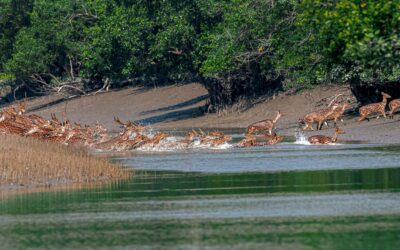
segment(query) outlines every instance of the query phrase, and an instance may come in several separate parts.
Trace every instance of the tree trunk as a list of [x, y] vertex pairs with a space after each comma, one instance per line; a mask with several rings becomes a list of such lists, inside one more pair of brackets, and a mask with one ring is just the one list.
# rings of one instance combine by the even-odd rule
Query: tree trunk
[[351, 90], [353, 94], [361, 105], [364, 105], [369, 103], [380, 102], [382, 99], [381, 91], [391, 95], [391, 99], [395, 99], [400, 98], [400, 81], [369, 83], [362, 82], [359, 80], [355, 80], [350, 83]]

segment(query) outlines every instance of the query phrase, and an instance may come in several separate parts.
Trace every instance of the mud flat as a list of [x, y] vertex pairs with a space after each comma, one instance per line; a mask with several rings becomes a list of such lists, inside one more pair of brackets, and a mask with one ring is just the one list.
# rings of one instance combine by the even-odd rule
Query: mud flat
[[[395, 115], [394, 119], [373, 119], [369, 122], [365, 121], [361, 123], [357, 122], [358, 114], [355, 110], [356, 103], [349, 89], [345, 86], [324, 86], [309, 90], [305, 90], [295, 93], [280, 93], [276, 96], [262, 99], [253, 103], [235, 107], [227, 111], [216, 114], [206, 113], [208, 96], [207, 91], [199, 84], [194, 83], [185, 85], [150, 88], [127, 88], [91, 96], [75, 98], [67, 102], [57, 95], [53, 95], [32, 99], [27, 102], [27, 111], [49, 118], [51, 113], [56, 113], [59, 117], [66, 113], [71, 120], [87, 124], [92, 124], [98, 121], [113, 131], [119, 128], [113, 121], [113, 117], [117, 116], [125, 120], [134, 120], [150, 126], [157, 130], [184, 130], [194, 128], [227, 128], [245, 132], [245, 128], [249, 124], [259, 120], [275, 116], [276, 110], [281, 110], [284, 114], [277, 126], [277, 132], [286, 136], [293, 136], [298, 128], [298, 119], [310, 111], [324, 107], [334, 98], [351, 98], [353, 105], [344, 116], [344, 123], [338, 123], [347, 132], [341, 138], [351, 141], [359, 141], [369, 143], [392, 144], [400, 143], [400, 113]], [[325, 127], [322, 132], [306, 132], [307, 136], [319, 133], [326, 134], [333, 134], [332, 125], [330, 129]]]

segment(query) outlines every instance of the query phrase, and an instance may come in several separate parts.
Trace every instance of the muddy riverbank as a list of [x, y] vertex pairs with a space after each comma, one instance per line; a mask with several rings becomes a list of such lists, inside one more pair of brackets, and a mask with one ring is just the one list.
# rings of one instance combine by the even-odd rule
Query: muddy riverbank
[[[298, 119], [310, 111], [324, 107], [335, 98], [350, 98], [352, 105], [344, 117], [344, 123], [338, 123], [347, 133], [342, 137], [347, 140], [389, 144], [400, 143], [400, 113], [396, 115], [394, 119], [373, 119], [369, 122], [357, 123], [358, 114], [355, 109], [357, 104], [348, 87], [344, 86], [328, 86], [320, 87], [310, 90], [304, 90], [297, 93], [280, 93], [273, 97], [261, 99], [252, 103], [243, 103], [224, 112], [213, 114], [206, 113], [208, 96], [207, 91], [199, 84], [194, 83], [186, 85], [161, 87], [157, 88], [127, 88], [91, 96], [75, 98], [67, 102], [57, 95], [53, 95], [30, 99], [27, 103], [27, 112], [35, 113], [49, 118], [51, 113], [55, 113], [61, 117], [66, 113], [70, 120], [87, 124], [92, 124], [98, 121], [103, 124], [111, 130], [118, 130], [118, 125], [113, 122], [114, 115], [124, 120], [134, 120], [150, 126], [157, 130], [183, 130], [193, 128], [230, 128], [243, 129], [243, 134], [248, 124], [256, 121], [274, 116], [277, 110], [281, 110], [284, 114], [277, 126], [277, 132], [286, 136], [294, 136], [295, 132], [298, 127]], [[328, 134], [333, 134], [333, 129], [325, 128], [320, 132], [306, 132], [307, 136], [319, 133]]]

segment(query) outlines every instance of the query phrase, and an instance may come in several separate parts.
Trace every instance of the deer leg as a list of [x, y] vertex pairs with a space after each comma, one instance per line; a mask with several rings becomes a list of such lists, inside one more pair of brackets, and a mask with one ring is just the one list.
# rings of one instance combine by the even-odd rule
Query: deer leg
[[[365, 119], [367, 119], [365, 116], [361, 116], [358, 120], [358, 122], [360, 122], [364, 120]], [[370, 119], [368, 119], [368, 120], [369, 120]]]
[[269, 129], [269, 135], [272, 135], [272, 129]]
[[386, 118], [386, 113], [384, 109], [382, 112], [383, 117]]
[[317, 130], [321, 130], [322, 128], [322, 126], [323, 122], [321, 121], [318, 122]]
[[311, 124], [311, 127], [309, 124], [305, 124], [307, 125], [303, 128], [303, 131], [308, 130], [306, 129], [313, 130], [314, 130]]

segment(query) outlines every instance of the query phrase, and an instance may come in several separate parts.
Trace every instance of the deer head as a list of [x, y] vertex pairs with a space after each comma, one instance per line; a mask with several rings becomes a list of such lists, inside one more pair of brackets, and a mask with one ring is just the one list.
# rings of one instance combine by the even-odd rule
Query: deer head
[[338, 134], [345, 134], [345, 131], [340, 129], [341, 128], [337, 127], [335, 129], [335, 133]]
[[343, 111], [351, 106], [350, 105], [350, 104], [346, 102], [341, 105]]
[[119, 124], [125, 127], [127, 126], [127, 123], [123, 123], [118, 117], [114, 117], [114, 121]]
[[211, 132], [210, 131], [209, 135], [215, 137], [223, 137], [224, 135], [224, 133], [220, 131], [216, 130]]
[[277, 111], [277, 114], [274, 120], [272, 121], [275, 123], [276, 123], [278, 119], [282, 116], [283, 116], [283, 113], [281, 111]]
[[4, 112], [1, 112], [0, 118], [0, 122], [4, 121], [6, 118], [6, 116]]
[[381, 94], [383, 97], [384, 98], [390, 98], [392, 97], [388, 94], [384, 92], [381, 92]]
[[21, 114], [25, 113], [26, 109], [25, 108], [25, 103], [24, 102], [20, 102], [18, 106], [18, 115], [23, 115]]

